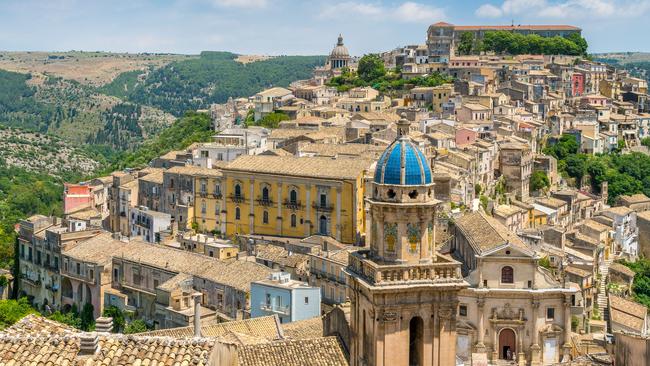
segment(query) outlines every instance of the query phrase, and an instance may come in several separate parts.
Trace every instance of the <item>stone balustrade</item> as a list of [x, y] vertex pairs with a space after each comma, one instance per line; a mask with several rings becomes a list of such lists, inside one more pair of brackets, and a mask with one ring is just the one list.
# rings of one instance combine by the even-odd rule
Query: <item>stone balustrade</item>
[[386, 285], [394, 285], [403, 282], [415, 282], [446, 283], [463, 282], [459, 263], [449, 262], [441, 262], [410, 264], [379, 264], [370, 260], [367, 258], [369, 251], [359, 251], [350, 255], [348, 269], [377, 286]]

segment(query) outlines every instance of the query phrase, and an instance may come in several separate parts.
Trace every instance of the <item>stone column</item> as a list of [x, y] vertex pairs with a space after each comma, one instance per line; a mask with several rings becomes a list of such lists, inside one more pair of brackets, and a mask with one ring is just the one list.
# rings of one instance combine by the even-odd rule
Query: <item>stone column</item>
[[440, 350], [440, 361], [439, 366], [455, 366], [456, 350], [456, 340], [455, 307], [451, 303], [441, 305], [438, 311], [438, 315], [440, 323], [440, 343], [445, 348]]
[[499, 348], [498, 339], [498, 331], [497, 327], [493, 325], [492, 342], [492, 347], [493, 351], [492, 352], [492, 362], [496, 362], [499, 358], [499, 351], [498, 346]]
[[485, 329], [484, 318], [484, 312], [485, 298], [479, 297], [477, 301], [478, 309], [478, 325], [477, 344], [475, 345], [475, 349], [477, 353], [486, 353], [486, 348], [484, 342]]
[[336, 234], [335, 236], [337, 241], [341, 242], [341, 231], [342, 227], [341, 222], [341, 200], [342, 202], [341, 195], [342, 187], [337, 187], [336, 190]]
[[421, 237], [420, 244], [420, 262], [430, 262], [430, 255], [427, 255], [428, 251], [428, 235], [427, 228], [428, 230], [426, 218], [422, 216], [419, 217], [420, 223], [420, 233]]
[[523, 339], [525, 331], [525, 326], [522, 326], [519, 328], [517, 340], [518, 346], [517, 344], [518, 352], [517, 357], [518, 365], [521, 366], [526, 366], [526, 359], [523, 347]]
[[306, 217], [304, 222], [305, 226], [305, 236], [307, 236], [311, 235], [311, 210], [312, 206], [311, 199], [311, 187], [310, 183], [305, 185], [306, 193], [306, 199], [305, 203], [306, 211]]
[[249, 206], [250, 204], [249, 213], [249, 234], [254, 234], [254, 183], [254, 179], [250, 179], [249, 184]]
[[277, 207], [276, 228], [276, 232], [280, 235], [282, 235], [282, 189], [283, 185], [280, 181], [277, 184]]
[[571, 333], [571, 301], [569, 296], [565, 296], [564, 301], [564, 334], [563, 357], [562, 362], [569, 362], [570, 360], [571, 343], [570, 339]]
[[221, 218], [221, 231], [222, 235], [226, 236], [227, 226], [227, 192], [228, 188], [227, 181], [226, 179], [223, 183], [222, 188], [222, 199], [221, 214], [220, 212]]
[[531, 351], [531, 366], [537, 366], [541, 365], [541, 348], [539, 344], [539, 328], [538, 324], [540, 303], [538, 299], [533, 299], [532, 304], [533, 313], [532, 315], [533, 325], [533, 329]]

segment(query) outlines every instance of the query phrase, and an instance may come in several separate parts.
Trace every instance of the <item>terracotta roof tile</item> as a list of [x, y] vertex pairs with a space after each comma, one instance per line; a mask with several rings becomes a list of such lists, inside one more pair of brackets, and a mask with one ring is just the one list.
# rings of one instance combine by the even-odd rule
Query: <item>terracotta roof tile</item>
[[239, 366], [348, 366], [347, 360], [336, 337], [322, 337], [320, 338], [297, 340], [288, 340], [263, 344], [244, 346], [238, 349]]

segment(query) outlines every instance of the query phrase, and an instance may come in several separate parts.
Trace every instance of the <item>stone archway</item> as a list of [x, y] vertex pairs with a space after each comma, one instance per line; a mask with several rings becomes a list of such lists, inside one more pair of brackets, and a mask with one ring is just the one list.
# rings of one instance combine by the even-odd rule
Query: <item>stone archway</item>
[[499, 333], [499, 342], [498, 340], [499, 348], [498, 346], [499, 359], [514, 360], [516, 359], [517, 350], [516, 349], [516, 335], [515, 331], [509, 328], [503, 328]]
[[419, 316], [415, 316], [410, 320], [409, 327], [409, 366], [423, 366], [424, 346], [424, 324], [423, 319]]

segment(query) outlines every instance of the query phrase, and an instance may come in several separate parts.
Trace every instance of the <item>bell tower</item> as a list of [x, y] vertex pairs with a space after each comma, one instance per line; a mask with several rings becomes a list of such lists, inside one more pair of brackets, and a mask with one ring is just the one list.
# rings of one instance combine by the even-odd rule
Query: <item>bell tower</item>
[[424, 155], [408, 136], [409, 122], [402, 118], [397, 124], [397, 138], [385, 151], [378, 161], [373, 181], [371, 198], [366, 199], [369, 209], [370, 227], [367, 236], [368, 248], [351, 254], [347, 271], [350, 276], [349, 295], [351, 302], [351, 365], [404, 366], [455, 366], [457, 296], [459, 290], [467, 286], [460, 273], [460, 264], [449, 257], [436, 253], [434, 242], [436, 204], [431, 170]]

